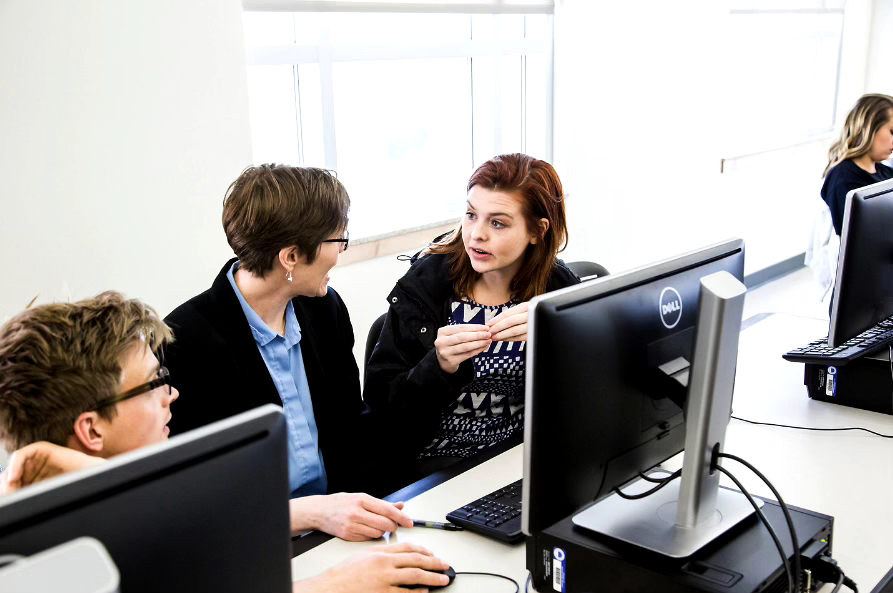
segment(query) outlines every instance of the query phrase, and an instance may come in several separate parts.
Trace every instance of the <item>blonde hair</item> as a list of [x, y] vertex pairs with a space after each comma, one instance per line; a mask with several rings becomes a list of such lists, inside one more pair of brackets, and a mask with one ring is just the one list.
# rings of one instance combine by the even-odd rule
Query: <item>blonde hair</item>
[[115, 417], [115, 406], [99, 406], [118, 392], [121, 376], [121, 356], [135, 344], [143, 341], [156, 353], [173, 338], [171, 331], [152, 309], [137, 300], [128, 300], [118, 292], [105, 292], [93, 298], [73, 303], [56, 303], [27, 309], [13, 318], [0, 329], [0, 439], [10, 451], [42, 439], [65, 447], [78, 415], [93, 409], [107, 419]]
[[866, 94], [859, 99], [847, 115], [840, 135], [831, 146], [829, 150], [829, 161], [823, 174], [824, 178], [832, 168], [846, 160], [862, 157], [869, 152], [877, 132], [884, 125], [893, 117], [893, 97], [882, 94]]

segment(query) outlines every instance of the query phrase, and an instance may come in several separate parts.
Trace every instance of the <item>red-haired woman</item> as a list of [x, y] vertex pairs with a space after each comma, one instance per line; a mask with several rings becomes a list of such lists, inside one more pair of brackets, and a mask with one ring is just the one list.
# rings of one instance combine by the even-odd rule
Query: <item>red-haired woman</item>
[[556, 256], [568, 240], [562, 185], [552, 165], [523, 154], [498, 155], [480, 166], [468, 181], [466, 210], [461, 227], [441, 242], [430, 245], [388, 295], [389, 309], [380, 338], [366, 367], [364, 399], [374, 410], [391, 413], [402, 436], [410, 436], [409, 452], [418, 459], [417, 474], [429, 474], [523, 431], [524, 371], [528, 301], [535, 296], [581, 282]]

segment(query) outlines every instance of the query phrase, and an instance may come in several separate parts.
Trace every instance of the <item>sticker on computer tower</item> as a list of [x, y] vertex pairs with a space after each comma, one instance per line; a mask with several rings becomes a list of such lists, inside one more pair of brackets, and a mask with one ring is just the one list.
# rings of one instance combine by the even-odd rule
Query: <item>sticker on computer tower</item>
[[566, 592], [566, 578], [565, 571], [566, 567], [565, 563], [566, 555], [564, 550], [556, 547], [557, 548], [553, 548], [553, 589], [558, 592], [562, 593]]
[[836, 367], [829, 366], [827, 371], [826, 392], [826, 396], [833, 397], [836, 395], [837, 382], [836, 377], [837, 371]]

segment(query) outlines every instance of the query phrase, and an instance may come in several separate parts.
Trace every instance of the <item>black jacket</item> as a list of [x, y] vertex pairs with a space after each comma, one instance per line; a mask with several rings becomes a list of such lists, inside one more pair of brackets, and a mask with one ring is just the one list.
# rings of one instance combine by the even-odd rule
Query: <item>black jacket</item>
[[[364, 400], [377, 413], [387, 414], [408, 440], [404, 453], [415, 457], [434, 435], [442, 414], [473, 379], [473, 364], [471, 359], [464, 361], [454, 374], [445, 373], [438, 364], [434, 344], [438, 329], [447, 324], [450, 313], [450, 301], [454, 296], [452, 283], [449, 278], [449, 255], [429, 254], [415, 261], [409, 271], [401, 278], [388, 296], [389, 308], [378, 342], [365, 368]], [[556, 260], [548, 284], [549, 292], [579, 283], [580, 279], [560, 260]]]
[[[282, 405], [281, 398], [256, 344], [244, 313], [227, 276], [234, 259], [225, 264], [209, 289], [178, 307], [165, 318], [175, 334], [175, 342], [165, 349], [165, 364], [170, 371], [173, 385], [181, 394], [172, 408], [171, 434], [178, 434], [268, 403]], [[301, 328], [301, 347], [330, 491], [362, 489], [366, 469], [357, 455], [357, 448], [364, 444], [369, 419], [360, 395], [359, 373], [352, 351], [354, 336], [347, 309], [337, 293], [330, 287], [325, 297], [300, 297], [293, 299], [294, 312]]]
[[841, 235], [845, 208], [846, 195], [850, 191], [888, 179], [893, 178], [893, 169], [881, 163], [876, 163], [876, 173], [872, 174], [864, 170], [851, 160], [844, 160], [829, 171], [824, 181], [821, 191], [821, 198], [828, 204], [832, 217], [832, 223], [837, 234]]

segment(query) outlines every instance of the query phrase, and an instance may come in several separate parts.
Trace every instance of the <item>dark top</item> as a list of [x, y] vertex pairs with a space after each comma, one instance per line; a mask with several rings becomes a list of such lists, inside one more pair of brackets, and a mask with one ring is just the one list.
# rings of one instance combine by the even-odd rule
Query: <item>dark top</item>
[[[172, 384], [181, 392], [172, 409], [171, 434], [178, 434], [268, 403], [282, 406], [282, 400], [257, 346], [244, 313], [226, 275], [235, 258], [225, 264], [209, 289], [178, 307], [165, 318], [175, 334], [175, 341], [165, 349], [164, 363], [171, 372]], [[302, 332], [301, 346], [319, 437], [319, 447], [325, 460], [330, 492], [346, 490], [375, 490], [368, 481], [372, 470], [368, 462], [373, 456], [358, 460], [357, 447], [368, 453], [371, 419], [360, 395], [359, 372], [353, 354], [354, 335], [347, 309], [337, 293], [330, 287], [325, 297], [298, 297], [292, 300], [294, 312]]]
[[851, 160], [845, 160], [831, 169], [825, 178], [821, 193], [821, 197], [829, 207], [835, 232], [839, 235], [841, 234], [846, 202], [846, 195], [851, 191], [882, 181], [893, 178], [893, 168], [876, 162], [876, 173], [872, 174], [864, 170]]
[[[463, 362], [455, 373], [446, 373], [438, 365], [434, 344], [438, 329], [449, 322], [451, 310], [450, 303], [455, 297], [449, 275], [449, 255], [429, 254], [415, 261], [408, 272], [401, 278], [388, 296], [389, 308], [379, 340], [365, 369], [364, 399], [373, 410], [385, 412], [405, 438], [401, 453], [413, 459], [436, 437], [442, 414], [448, 413], [462, 391], [474, 378], [473, 362], [469, 359]], [[549, 291], [579, 283], [580, 279], [560, 260], [556, 260], [548, 284]]]
[[[524, 412], [525, 356], [526, 341], [498, 341], [491, 343], [487, 349], [471, 358], [474, 372], [474, 379], [461, 389], [457, 399], [442, 413], [437, 433], [421, 453], [419, 458], [442, 457], [470, 457], [523, 431]], [[519, 302], [513, 301], [497, 306], [480, 305], [469, 300], [454, 300], [450, 303], [451, 309], [449, 325], [470, 324], [484, 324]]]

